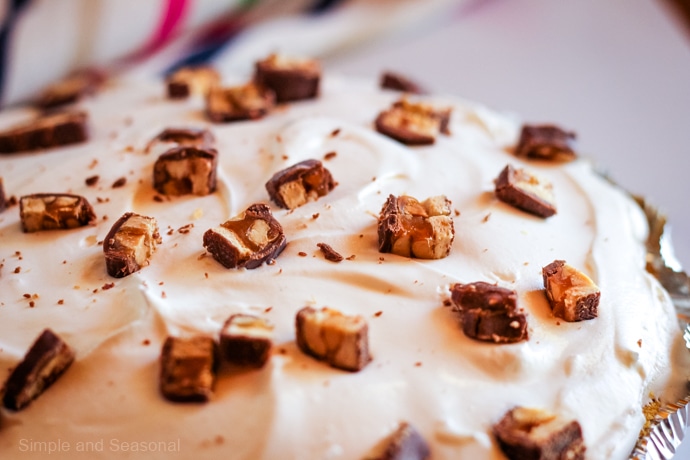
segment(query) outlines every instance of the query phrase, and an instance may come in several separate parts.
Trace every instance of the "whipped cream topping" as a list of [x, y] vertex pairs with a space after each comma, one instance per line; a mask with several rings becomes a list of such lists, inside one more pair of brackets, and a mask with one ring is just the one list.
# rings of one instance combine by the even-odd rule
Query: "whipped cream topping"
[[[589, 162], [552, 163], [520, 160], [509, 153], [519, 133], [519, 120], [455, 98], [425, 99], [453, 109], [449, 136], [438, 136], [435, 146], [407, 147], [374, 131], [373, 120], [401, 95], [376, 89], [373, 83], [326, 76], [319, 99], [285, 105], [262, 120], [213, 125], [204, 120], [202, 99], [167, 101], [162, 83], [123, 79], [79, 105], [90, 114], [90, 141], [81, 145], [0, 157], [0, 171], [8, 195], [66, 191], [86, 196], [98, 216], [98, 224], [73, 230], [23, 234], [17, 206], [0, 213], [0, 375], [3, 381], [44, 327], [52, 328], [77, 350], [77, 361], [57, 383], [21, 413], [2, 413], [0, 450], [22, 458], [43, 458], [52, 446], [51, 458], [147, 458], [334, 459], [365, 458], [403, 419], [414, 425], [431, 445], [432, 459], [502, 458], [490, 428], [507, 410], [517, 405], [542, 408], [580, 422], [590, 459], [628, 458], [644, 420], [640, 409], [651, 393], [673, 400], [684, 393], [676, 358], [684, 354], [672, 304], [664, 290], [644, 269], [646, 226], [642, 213], [625, 194], [591, 171]], [[257, 314], [274, 324], [274, 354], [263, 370], [220, 369], [213, 400], [205, 405], [168, 403], [158, 392], [159, 352], [166, 335], [218, 334], [226, 318], [235, 313]], [[227, 270], [203, 251], [202, 234], [256, 202], [270, 203], [264, 184], [276, 171], [310, 158], [322, 160], [339, 184], [329, 195], [289, 212], [269, 203], [289, 242], [274, 264], [251, 270]], [[444, 193], [452, 202], [456, 235], [450, 256], [439, 260], [416, 260], [377, 252], [377, 216], [388, 194], [409, 194], [421, 200]], [[213, 195], [153, 199], [152, 170], [158, 153], [145, 151], [149, 140], [168, 127], [209, 127], [219, 152], [218, 189]], [[488, 281], [516, 291], [529, 323], [529, 341], [507, 345], [476, 342], [463, 335], [458, 315], [444, 303], [454, 282]], [[295, 313], [304, 306], [328, 307], [367, 318], [372, 362], [357, 374], [338, 370], [301, 353], [295, 343]], [[157, 218], [163, 239], [147, 268], [118, 280], [107, 275], [101, 243], [114, 221], [128, 210]], [[598, 319], [570, 324], [553, 316], [543, 293], [541, 267], [559, 258], [589, 274], [602, 290]], [[545, 220], [516, 210], [494, 198], [493, 181], [508, 162], [553, 182], [558, 214]], [[325, 242], [348, 259], [336, 264], [324, 259], [316, 244]], [[0, 116], [0, 129], [31, 115], [26, 108]], [[86, 186], [86, 177], [99, 176], [96, 186]], [[114, 189], [111, 184], [124, 176], [126, 185]]]

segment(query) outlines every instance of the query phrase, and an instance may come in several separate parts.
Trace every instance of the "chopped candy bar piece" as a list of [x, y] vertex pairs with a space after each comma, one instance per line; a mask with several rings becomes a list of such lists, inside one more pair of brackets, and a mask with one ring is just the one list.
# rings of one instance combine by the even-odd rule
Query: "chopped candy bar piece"
[[438, 259], [446, 257], [450, 252], [454, 237], [454, 226], [451, 216], [450, 201], [444, 196], [435, 196], [421, 202], [412, 197], [403, 195], [398, 197], [390, 195], [381, 210], [378, 222], [379, 251], [383, 253], [391, 253], [406, 257], [426, 259]]
[[318, 61], [310, 59], [293, 59], [274, 54], [256, 63], [254, 79], [255, 82], [274, 91], [278, 103], [314, 98], [318, 95], [321, 71]]
[[0, 132], [0, 153], [12, 153], [44, 149], [83, 142], [87, 140], [87, 114], [83, 112], [58, 112], [40, 116], [27, 122], [4, 131]]
[[177, 196], [191, 194], [203, 196], [213, 193], [216, 189], [218, 154], [215, 149], [204, 149], [193, 147], [179, 147], [170, 150], [160, 156], [154, 164], [153, 181], [154, 188], [163, 195], [172, 195]]
[[347, 316], [334, 309], [326, 308], [319, 310], [309, 307], [305, 307], [298, 312], [296, 318], [296, 334], [298, 347], [305, 353], [325, 362], [334, 367], [350, 371], [358, 371], [371, 361], [368, 343], [368, 325], [362, 316]]
[[502, 171], [495, 182], [495, 191], [497, 198], [510, 205], [517, 208], [543, 218], [550, 217], [556, 213], [555, 201], [552, 184], [529, 173], [521, 169], [515, 169], [511, 165], [507, 165]]
[[581, 428], [578, 422], [574, 420], [565, 420], [558, 416], [539, 409], [516, 407], [506, 413], [498, 423], [493, 426], [493, 433], [496, 438], [501, 449], [509, 460], [584, 460], [586, 448], [584, 444]]
[[167, 85], [167, 91], [169, 99], [183, 99], [195, 94], [201, 95], [205, 96], [212, 88], [220, 83], [220, 76], [216, 70], [210, 67], [201, 66], [199, 67], [184, 67], [179, 69], [167, 77], [166, 81]]
[[528, 339], [527, 323], [525, 315], [519, 312], [516, 305], [516, 295], [514, 291], [483, 282], [476, 282], [467, 284], [456, 283], [451, 287], [451, 300], [461, 315], [463, 330], [466, 336], [478, 340], [499, 343], [513, 343]]
[[427, 104], [410, 102], [406, 99], [402, 99], [393, 104], [391, 108], [380, 113], [374, 122], [377, 131], [407, 145], [425, 145], [434, 143], [438, 133], [449, 134], [448, 126], [450, 121], [451, 109], [437, 109]]
[[225, 322], [220, 334], [220, 348], [222, 356], [226, 361], [236, 365], [260, 368], [264, 366], [268, 360], [272, 346], [273, 325], [263, 318], [246, 314], [234, 314]]
[[390, 437], [382, 454], [376, 456], [375, 460], [425, 460], [430, 458], [430, 449], [426, 441], [412, 425], [406, 422], [402, 422], [396, 430]]
[[163, 346], [161, 356], [160, 391], [167, 400], [178, 402], [206, 402], [212, 397], [215, 380], [216, 358], [215, 343], [212, 338], [200, 336], [189, 338], [168, 337]]
[[242, 268], [253, 269], [268, 261], [276, 258], [282, 251], [286, 244], [286, 239], [281, 225], [272, 215], [267, 205], [259, 203], [250, 206], [241, 214], [225, 222], [219, 226], [206, 231], [203, 238], [203, 245], [214, 258], [227, 268]]
[[405, 76], [392, 72], [388, 71], [381, 74], [380, 87], [384, 89], [389, 89], [414, 94], [424, 94], [425, 90], [418, 84]]
[[572, 160], [577, 156], [574, 148], [576, 137], [576, 133], [566, 131], [556, 126], [550, 125], [523, 125], [519, 141], [515, 149], [515, 155], [539, 159], [552, 160]]
[[35, 341], [25, 355], [23, 359], [11, 372], [4, 386], [3, 406], [9, 409], [17, 411], [23, 409], [41, 394], [63, 374], [75, 359], [75, 352], [57, 335], [49, 329], [45, 329]]
[[95, 69], [82, 69], [69, 75], [62, 80], [48, 86], [42, 93], [36, 101], [36, 106], [47, 109], [69, 104], [76, 102], [86, 95], [92, 94], [103, 84], [106, 79], [105, 73]]
[[542, 268], [544, 284], [547, 296], [554, 315], [570, 322], [574, 322], [596, 318], [598, 314], [598, 307], [600, 296], [600, 291], [598, 287], [588, 276], [561, 260], [557, 260]]
[[42, 193], [24, 196], [20, 198], [20, 215], [22, 230], [27, 233], [45, 230], [64, 229], [75, 228], [91, 224], [96, 220], [96, 216], [91, 206], [85, 198], [79, 195]]
[[207, 96], [206, 105], [206, 112], [209, 119], [214, 122], [225, 122], [257, 119], [263, 117], [274, 107], [275, 101], [275, 95], [272, 90], [265, 88], [254, 83], [250, 83], [242, 86], [227, 88], [217, 87], [212, 89]]
[[326, 195], [335, 187], [335, 183], [329, 170], [323, 166], [319, 160], [305, 160], [276, 173], [265, 185], [271, 199], [282, 208], [293, 209]]
[[159, 232], [156, 219], [151, 217], [144, 216], [130, 212], [127, 212], [115, 222], [104, 241], [103, 246], [107, 270], [110, 276], [118, 278], [127, 276], [139, 270], [148, 264], [157, 244], [162, 242]]

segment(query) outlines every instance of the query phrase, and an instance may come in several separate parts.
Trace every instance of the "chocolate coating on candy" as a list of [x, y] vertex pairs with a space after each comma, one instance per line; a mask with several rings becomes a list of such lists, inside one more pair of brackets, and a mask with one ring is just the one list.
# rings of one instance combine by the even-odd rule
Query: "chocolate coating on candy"
[[309, 201], [313, 201], [328, 194], [336, 185], [330, 172], [319, 160], [310, 159], [303, 161], [276, 173], [265, 185], [270, 198], [281, 207], [287, 209], [293, 209], [307, 203]]
[[383, 89], [387, 89], [409, 93], [414, 94], [424, 94], [426, 92], [419, 84], [405, 76], [394, 72], [386, 71], [381, 76], [379, 86]]
[[83, 196], [69, 194], [56, 194], [43, 193], [24, 196], [20, 198], [20, 215], [22, 230], [27, 233], [45, 230], [70, 229], [91, 224], [96, 220], [96, 216], [91, 206]]
[[45, 109], [51, 109], [60, 106], [77, 102], [85, 96], [95, 93], [101, 85], [106, 81], [106, 74], [96, 69], [83, 69], [78, 71], [74, 72], [63, 79], [47, 87], [35, 102], [38, 107]]
[[584, 460], [586, 448], [584, 442], [580, 425], [576, 420], [565, 420], [558, 416], [539, 409], [516, 407], [506, 413], [493, 427], [493, 433], [501, 449], [510, 460]]
[[598, 316], [598, 307], [601, 293], [598, 287], [588, 276], [561, 260], [556, 260], [542, 268], [545, 291], [554, 315], [570, 322], [594, 319]]
[[161, 353], [160, 391], [166, 399], [176, 402], [207, 402], [213, 394], [216, 374], [216, 352], [214, 340], [203, 335], [190, 338], [167, 337]]
[[537, 216], [546, 218], [556, 214], [555, 200], [552, 189], [552, 184], [521, 169], [516, 169], [511, 165], [507, 165], [501, 172], [495, 182], [495, 193], [497, 198], [506, 203], [517, 208]]
[[118, 278], [127, 276], [139, 270], [149, 264], [150, 259], [158, 244], [162, 241], [159, 233], [156, 219], [131, 212], [127, 212], [115, 222], [104, 241], [103, 248], [108, 275]]
[[179, 147], [170, 150], [160, 156], [154, 164], [153, 181], [154, 188], [163, 195], [182, 195], [193, 194], [199, 196], [203, 196], [213, 193], [216, 189], [218, 154], [215, 149], [204, 149], [193, 147]]
[[28, 122], [19, 125], [7, 130], [0, 132], [0, 154], [12, 153], [37, 150], [84, 142], [88, 139], [87, 122], [87, 116], [86, 112], [72, 111], [70, 112], [60, 112], [42, 115]]
[[193, 94], [206, 95], [212, 88], [220, 83], [220, 76], [216, 70], [207, 66], [200, 66], [198, 67], [184, 67], [179, 69], [167, 77], [166, 82], [168, 98], [173, 99], [184, 99]]
[[554, 160], [571, 160], [576, 157], [575, 146], [576, 134], [573, 132], [566, 131], [557, 126], [551, 125], [523, 125], [518, 143], [515, 149], [515, 155], [528, 157], [537, 159]]
[[275, 106], [275, 94], [272, 90], [254, 83], [249, 83], [243, 86], [227, 88], [217, 87], [212, 89], [208, 94], [206, 101], [206, 114], [210, 121], [217, 122], [226, 122], [258, 119], [266, 115]]
[[254, 269], [268, 261], [276, 258], [286, 246], [287, 242], [281, 225], [272, 215], [268, 206], [259, 202], [250, 206], [241, 214], [225, 222], [219, 226], [206, 231], [203, 238], [203, 245], [217, 261], [227, 268], [241, 268]]
[[513, 343], [528, 339], [527, 324], [525, 315], [519, 312], [516, 305], [516, 295], [514, 291], [483, 282], [476, 282], [467, 284], [454, 284], [451, 289], [451, 300], [461, 315], [463, 331], [466, 336], [478, 340], [499, 343]]
[[269, 358], [273, 343], [272, 339], [273, 325], [264, 319], [253, 315], [243, 314], [236, 314], [229, 317], [222, 329], [220, 335], [220, 349], [222, 358], [226, 361], [235, 365], [260, 368], [264, 366]]
[[277, 102], [281, 103], [314, 98], [318, 95], [321, 71], [318, 61], [310, 59], [291, 59], [273, 54], [263, 60], [258, 61], [255, 65], [254, 81], [258, 84], [269, 88], [275, 92]]
[[394, 103], [388, 110], [380, 113], [374, 122], [377, 131], [407, 145], [426, 145], [434, 143], [438, 133], [449, 134], [449, 123], [452, 109], [439, 109], [423, 103], [413, 103], [404, 98]]
[[17, 411], [26, 407], [56, 381], [74, 361], [75, 353], [59, 336], [49, 329], [45, 329], [34, 342], [22, 360], [9, 375], [4, 387], [3, 406], [8, 409]]

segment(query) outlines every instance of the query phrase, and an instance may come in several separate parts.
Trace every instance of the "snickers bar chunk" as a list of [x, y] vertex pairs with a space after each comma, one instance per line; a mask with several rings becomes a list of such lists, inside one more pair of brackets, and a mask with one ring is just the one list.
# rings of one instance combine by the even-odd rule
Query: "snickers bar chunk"
[[498, 199], [514, 207], [543, 218], [550, 217], [556, 213], [555, 201], [552, 184], [547, 181], [529, 173], [522, 169], [516, 169], [511, 165], [507, 165], [501, 172], [495, 182], [495, 194]]
[[321, 72], [320, 65], [317, 60], [288, 58], [280, 55], [272, 54], [265, 59], [257, 62], [255, 68], [254, 81], [258, 84], [271, 89], [275, 92], [277, 102], [281, 103], [314, 98], [318, 95]]
[[91, 206], [83, 196], [69, 194], [56, 194], [43, 193], [24, 196], [20, 198], [20, 217], [22, 229], [25, 233], [35, 232], [44, 230], [65, 229], [70, 229], [88, 225], [96, 221], [96, 216]]
[[450, 121], [451, 109], [437, 109], [427, 104], [421, 103], [413, 103], [404, 98], [393, 104], [391, 108], [380, 113], [374, 122], [377, 131], [407, 145], [426, 145], [434, 143], [438, 133], [449, 134], [448, 126]]
[[102, 72], [95, 69], [82, 69], [71, 74], [59, 81], [48, 86], [41, 94], [35, 102], [38, 107], [45, 109], [51, 109], [60, 106], [75, 103], [85, 96], [92, 94], [106, 81], [106, 75]]
[[199, 196], [209, 195], [216, 190], [216, 183], [218, 154], [215, 149], [203, 149], [195, 147], [179, 147], [170, 150], [159, 156], [154, 165], [153, 176], [153, 186], [160, 194], [176, 196], [191, 194]]
[[220, 75], [214, 68], [204, 66], [198, 67], [184, 67], [179, 69], [167, 77], [166, 81], [168, 98], [173, 99], [183, 99], [195, 94], [205, 96], [215, 86], [220, 85]]
[[208, 129], [192, 128], [167, 128], [162, 131], [152, 139], [147, 145], [145, 150], [147, 154], [155, 145], [162, 144], [167, 146], [166, 150], [176, 147], [186, 147], [209, 148], [213, 146], [215, 139], [212, 133]]
[[131, 212], [127, 212], [114, 224], [104, 240], [103, 247], [107, 271], [110, 276], [120, 278], [130, 275], [148, 264], [157, 244], [162, 242], [159, 232], [156, 219]]
[[221, 356], [228, 362], [236, 365], [260, 368], [264, 366], [268, 360], [272, 346], [273, 325], [265, 319], [253, 315], [243, 314], [234, 314], [226, 321], [220, 333], [220, 346]]
[[516, 295], [514, 291], [483, 282], [475, 282], [467, 284], [454, 284], [451, 289], [451, 298], [454, 305], [461, 316], [463, 331], [466, 336], [477, 340], [498, 343], [513, 343], [528, 339], [527, 323], [525, 315], [518, 311], [516, 304]]
[[493, 426], [493, 433], [503, 453], [511, 460], [584, 460], [586, 448], [584, 442], [580, 425], [576, 420], [565, 420], [558, 416], [539, 409], [516, 407], [505, 414], [500, 421]]
[[87, 114], [83, 112], [73, 111], [69, 112], [60, 112], [42, 115], [30, 121], [5, 131], [0, 132], [0, 153], [12, 153], [36, 150], [84, 142], [88, 139], [87, 125]]
[[296, 333], [297, 345], [303, 352], [320, 360], [326, 361], [330, 366], [349, 371], [358, 371], [371, 361], [368, 342], [368, 326], [364, 318], [358, 315], [354, 316], [347, 316], [334, 309], [324, 308], [319, 310], [309, 307], [305, 307], [298, 312], [296, 318]]
[[541, 269], [547, 296], [554, 315], [570, 322], [574, 322], [596, 318], [598, 314], [598, 306], [600, 298], [600, 291], [597, 285], [585, 274], [561, 260], [556, 260]]
[[386, 71], [381, 75], [379, 88], [404, 92], [412, 94], [424, 94], [425, 90], [420, 85], [408, 78], [397, 73]]
[[523, 125], [518, 143], [515, 149], [515, 155], [538, 159], [551, 160], [571, 160], [576, 157], [575, 146], [576, 134], [552, 125]]
[[213, 122], [226, 122], [259, 119], [266, 115], [275, 106], [275, 95], [273, 91], [252, 82], [242, 86], [226, 88], [218, 87], [212, 89], [208, 94], [206, 101], [206, 109], [207, 117]]
[[3, 406], [8, 409], [18, 411], [24, 408], [41, 394], [64, 373], [74, 360], [76, 354], [61, 338], [49, 329], [45, 329], [34, 342], [22, 360], [9, 375], [4, 387]]
[[207, 230], [203, 237], [203, 245], [214, 258], [226, 268], [240, 268], [255, 269], [265, 262], [275, 259], [285, 247], [287, 242], [281, 225], [272, 215], [268, 206], [261, 203], [257, 203], [250, 206], [242, 213], [217, 227]]
[[398, 197], [390, 195], [381, 210], [378, 221], [379, 252], [386, 253], [391, 253], [405, 257], [425, 259], [438, 259], [446, 257], [450, 253], [455, 233], [450, 207], [451, 203], [446, 197], [442, 195], [429, 198], [422, 202], [412, 197], [403, 195]]
[[215, 343], [211, 337], [198, 336], [190, 338], [171, 337], [167, 338], [163, 346], [161, 356], [160, 391], [166, 399], [176, 402], [206, 402], [212, 397], [216, 374], [216, 355]]
[[293, 209], [315, 200], [328, 194], [336, 185], [329, 170], [323, 166], [320, 161], [311, 159], [303, 161], [276, 173], [265, 185], [267, 191], [271, 199], [279, 206], [286, 209]]
[[426, 441], [412, 425], [406, 422], [402, 422], [396, 430], [390, 437], [384, 448], [383, 452], [375, 457], [375, 460], [426, 460], [430, 458], [430, 449]]

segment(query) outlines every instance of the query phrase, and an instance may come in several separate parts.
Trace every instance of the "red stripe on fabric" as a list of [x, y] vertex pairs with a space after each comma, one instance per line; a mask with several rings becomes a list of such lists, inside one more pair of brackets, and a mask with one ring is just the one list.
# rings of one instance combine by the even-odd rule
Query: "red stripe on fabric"
[[180, 25], [187, 10], [188, 2], [187, 0], [167, 0], [167, 4], [163, 16], [162, 16], [156, 33], [153, 37], [150, 43], [146, 48], [150, 51], [152, 51], [158, 48], [168, 40], [173, 34], [178, 25]]

